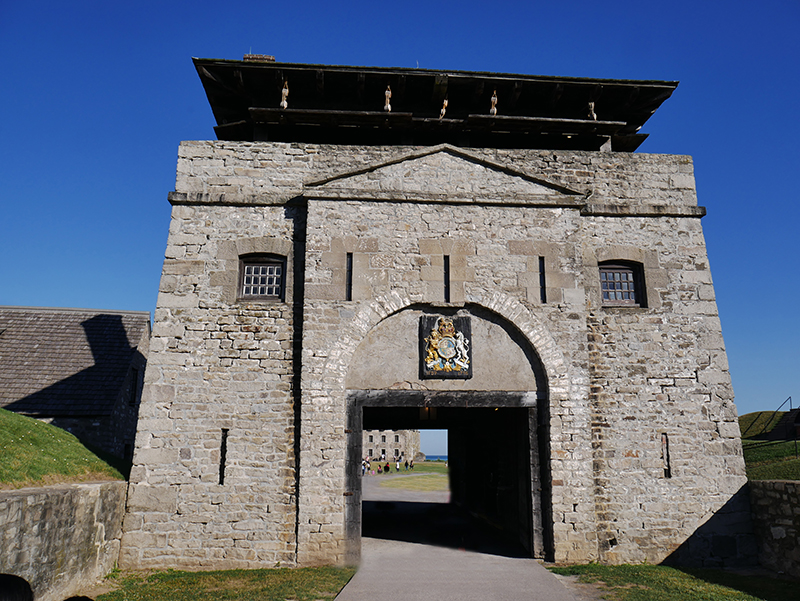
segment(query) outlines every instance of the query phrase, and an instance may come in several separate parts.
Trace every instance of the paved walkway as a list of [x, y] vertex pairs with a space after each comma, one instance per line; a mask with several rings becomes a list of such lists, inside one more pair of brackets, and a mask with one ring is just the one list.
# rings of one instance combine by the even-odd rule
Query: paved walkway
[[408, 491], [379, 488], [380, 482], [399, 476], [365, 477], [363, 489], [363, 516], [362, 563], [356, 575], [337, 597], [335, 601], [506, 601], [574, 601], [581, 598], [573, 595], [559, 580], [536, 561], [526, 557], [520, 548], [497, 539], [489, 529], [447, 505], [448, 493], [413, 493]]

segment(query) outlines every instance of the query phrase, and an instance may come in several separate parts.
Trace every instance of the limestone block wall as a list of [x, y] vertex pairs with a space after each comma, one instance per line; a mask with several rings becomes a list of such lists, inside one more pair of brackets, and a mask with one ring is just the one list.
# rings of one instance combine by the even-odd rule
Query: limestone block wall
[[800, 509], [800, 483], [791, 481], [751, 481], [749, 485], [753, 514], [753, 524], [758, 547], [758, 556], [760, 564], [767, 568], [796, 578], [800, 577]]
[[[639, 253], [652, 287], [647, 308], [602, 308], [597, 291], [590, 289], [588, 323], [590, 357], [592, 425], [600, 557], [601, 561], [662, 561], [665, 549], [672, 551], [708, 519], [709, 514], [723, 507], [746, 483], [736, 411], [701, 227], [698, 219], [672, 218], [646, 219], [597, 217], [587, 224], [593, 243], [585, 252], [605, 258], [614, 241], [624, 240], [631, 248], [617, 247], [614, 251], [621, 258], [634, 258]], [[635, 249], [654, 249], [645, 253]]]
[[397, 452], [396, 456], [401, 457], [403, 461], [413, 459], [420, 450], [420, 430], [364, 430], [362, 444], [363, 456], [373, 458], [379, 458], [384, 448], [386, 452], [386, 458], [391, 461], [395, 456], [395, 449]]
[[[576, 286], [582, 270], [580, 247], [576, 245], [575, 232], [580, 229], [578, 210], [540, 208], [524, 212], [517, 207], [428, 205], [415, 203], [315, 201], [309, 203], [306, 263], [306, 322], [304, 331], [304, 383], [316, 406], [303, 418], [304, 439], [313, 440], [320, 430], [326, 430], [326, 437], [336, 442], [335, 425], [343, 423], [344, 402], [329, 396], [342, 383], [335, 380], [330, 368], [321, 361], [345, 336], [353, 313], [373, 310], [368, 300], [342, 304], [343, 288], [338, 301], [333, 299], [329, 253], [346, 237], [361, 239], [354, 231], [376, 239], [369, 266], [383, 265], [381, 278], [374, 278], [361, 299], [384, 298], [391, 293], [418, 303], [442, 303], [441, 270], [442, 246], [432, 242], [444, 239], [463, 259], [462, 276], [452, 283], [454, 303], [475, 302], [484, 306], [495, 293], [518, 302], [528, 300], [528, 286], [520, 286], [520, 278], [529, 278], [532, 262], [526, 254], [511, 254], [525, 245], [540, 244], [553, 281], [562, 284], [541, 314], [555, 313], [546, 323], [551, 336], [559, 334], [560, 351], [568, 356], [575, 383], [570, 403], [553, 407], [553, 415], [558, 421], [557, 431], [565, 440], [552, 440], [553, 455], [560, 460], [554, 464], [554, 478], [560, 481], [552, 502], [561, 512], [560, 521], [570, 520], [570, 535], [581, 538], [562, 545], [564, 554], [575, 544], [583, 558], [595, 548], [593, 525], [594, 509], [591, 478], [590, 446], [589, 411], [579, 399], [587, 396], [585, 376], [581, 376], [581, 365], [587, 362], [584, 327], [578, 317], [584, 310], [584, 295]], [[324, 462], [311, 443], [308, 455], [310, 478], [318, 478], [323, 465], [328, 468], [325, 482], [337, 482], [336, 464]], [[469, 389], [475, 386], [473, 381], [425, 382], [424, 387]], [[335, 519], [326, 512], [318, 518], [328, 524], [336, 540]], [[416, 382], [416, 368], [409, 374], [406, 369], [397, 380]], [[340, 442], [330, 456], [344, 462], [344, 448]], [[319, 420], [319, 400], [325, 398], [325, 423]], [[317, 518], [301, 514], [301, 524]], [[387, 308], [387, 312], [394, 313], [403, 306]], [[563, 314], [575, 314], [575, 319], [565, 319]], [[309, 511], [317, 509], [315, 503], [308, 503]], [[387, 374], [396, 373], [387, 365]], [[427, 276], [429, 270], [439, 274]], [[435, 280], [439, 287], [428, 284]]]
[[[253, 566], [271, 562], [340, 563], [346, 561], [345, 490], [347, 386], [359, 345], [388, 318], [421, 307], [448, 307], [494, 315], [527, 339], [541, 363], [545, 385], [536, 392], [548, 415], [549, 497], [556, 561], [659, 561], [682, 545], [743, 487], [744, 470], [728, 371], [695, 194], [691, 158], [679, 156], [523, 150], [336, 146], [272, 143], [188, 142], [181, 144], [171, 226], [147, 372], [122, 555], [122, 565]], [[285, 302], [270, 305], [243, 303], [236, 298], [238, 257], [255, 251], [286, 256], [289, 275]], [[600, 300], [598, 261], [629, 260], [641, 266], [646, 284], [646, 307], [605, 307]], [[226, 484], [218, 484], [222, 430], [228, 433]], [[450, 303], [444, 303], [444, 256], [450, 264]], [[413, 373], [394, 379], [390, 365], [383, 379], [420, 385]], [[470, 390], [469, 381], [425, 385]], [[352, 289], [347, 291], [347, 255], [352, 256]]]
[[291, 278], [286, 284], [285, 302], [236, 301], [239, 257], [255, 252], [280, 254], [292, 265], [296, 213], [284, 207], [250, 207], [234, 210], [216, 206], [174, 207], [142, 400], [120, 564], [138, 568], [170, 566], [259, 567], [294, 563], [295, 495], [294, 407], [292, 393], [293, 311]]
[[[303, 194], [303, 182], [369, 166], [376, 162], [401, 157], [415, 148], [398, 146], [383, 147], [339, 146], [293, 143], [258, 143], [219, 141], [183, 141], [179, 148], [175, 191], [187, 198], [221, 200], [224, 194], [230, 202], [241, 203], [278, 202], [289, 200]], [[582, 192], [592, 192], [592, 203], [622, 206], [653, 207], [697, 206], [692, 158], [684, 155], [653, 155], [634, 153], [563, 152], [557, 151], [514, 149], [469, 149], [472, 154], [539, 175]]]
[[0, 492], [0, 573], [13, 574], [26, 579], [31, 586], [37, 601], [59, 601], [72, 595], [80, 594], [83, 588], [93, 584], [113, 569], [118, 558], [125, 502], [127, 482], [111, 482], [64, 485]]

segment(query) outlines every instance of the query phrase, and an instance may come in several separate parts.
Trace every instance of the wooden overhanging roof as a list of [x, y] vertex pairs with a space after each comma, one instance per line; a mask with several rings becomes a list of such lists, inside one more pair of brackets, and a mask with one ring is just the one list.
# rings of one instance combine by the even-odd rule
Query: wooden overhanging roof
[[[589, 150], [607, 149], [634, 152], [647, 136], [638, 130], [675, 89], [679, 82], [595, 79], [416, 69], [337, 66], [207, 59], [193, 59], [218, 124], [215, 128], [218, 139], [244, 141], [277, 141], [380, 145], [428, 145], [448, 143], [463, 147], [529, 148]], [[286, 81], [289, 89], [288, 108], [280, 109], [281, 91]], [[391, 87], [391, 113], [383, 110], [387, 85]], [[496, 117], [489, 114], [494, 90], [498, 97]], [[445, 117], [438, 118], [445, 98], [448, 102]], [[590, 116], [589, 103], [594, 102], [595, 119]]]

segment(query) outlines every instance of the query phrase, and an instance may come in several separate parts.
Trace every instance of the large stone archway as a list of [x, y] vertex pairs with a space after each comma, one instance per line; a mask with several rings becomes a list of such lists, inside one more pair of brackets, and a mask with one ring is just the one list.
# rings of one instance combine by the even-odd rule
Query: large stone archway
[[[568, 364], [553, 337], [540, 319], [517, 300], [498, 291], [490, 293], [478, 294], [473, 293], [465, 305], [479, 307], [494, 313], [503, 318], [522, 334], [535, 352], [541, 362], [546, 378], [551, 401], [567, 400], [572, 395]], [[332, 393], [344, 393], [347, 373], [357, 348], [372, 329], [391, 315], [419, 303], [408, 297], [395, 292], [365, 304], [342, 329], [337, 341], [329, 351], [320, 373], [326, 389]]]
[[[475, 298], [460, 307], [431, 307], [394, 294], [364, 305], [341, 331], [336, 343], [324, 351], [326, 356], [324, 364], [304, 344], [303, 404], [301, 414], [301, 434], [298, 537], [298, 559], [301, 564], [329, 562], [354, 563], [358, 559], [360, 547], [360, 483], [358, 479], [361, 450], [362, 411], [364, 407], [479, 406], [522, 410], [527, 422], [519, 440], [525, 440], [526, 471], [526, 509], [519, 510], [520, 515], [528, 513], [526, 525], [531, 555], [552, 555], [550, 454], [549, 450], [551, 406], [559, 406], [570, 397], [570, 381], [567, 364], [550, 334], [537, 317], [521, 304], [501, 294]], [[390, 366], [385, 368], [387, 379], [379, 380], [359, 371], [368, 347], [387, 338], [373, 335], [393, 321], [399, 323], [423, 311], [446, 311], [468, 314], [485, 326], [486, 333], [504, 331], [508, 346], [517, 346], [517, 355], [510, 360], [513, 370], [530, 372], [528, 386], [519, 378], [513, 383], [508, 377], [492, 378], [478, 371], [474, 381], [428, 381], [422, 386], [412, 378], [392, 375]], [[307, 443], [313, 439], [330, 443], [319, 449]], [[406, 327], [401, 329], [405, 337], [416, 336]], [[376, 357], [377, 366], [389, 363]], [[319, 503], [327, 498], [324, 509]]]

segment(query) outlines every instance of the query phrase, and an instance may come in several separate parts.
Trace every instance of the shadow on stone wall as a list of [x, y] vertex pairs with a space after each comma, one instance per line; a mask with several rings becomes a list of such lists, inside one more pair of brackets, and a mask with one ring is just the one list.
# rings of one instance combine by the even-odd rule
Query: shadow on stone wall
[[736, 493], [683, 543], [661, 563], [667, 565], [689, 567], [702, 567], [713, 568], [758, 566], [758, 549], [753, 530], [748, 484]]
[[759, 550], [759, 562], [766, 568], [800, 579], [800, 481], [775, 481], [755, 481], [750, 483], [750, 495], [753, 511], [753, 526]]
[[[123, 458], [123, 441], [133, 441], [135, 434], [140, 390], [134, 403], [131, 407], [121, 395], [126, 392], [123, 388], [132, 366], [143, 372], [147, 359], [131, 344], [121, 315], [99, 314], [81, 323], [92, 357], [93, 363], [48, 386], [6, 405], [9, 410], [39, 418], [48, 418], [49, 423], [73, 433], [82, 443]], [[56, 373], [65, 371], [54, 364], [63, 362], [72, 366], [75, 362], [63, 356], [45, 354], [39, 361], [52, 363], [41, 368]], [[76, 354], [81, 352], [81, 341], [75, 338]]]
[[480, 519], [466, 510], [449, 503], [401, 501], [362, 501], [362, 537], [408, 542], [445, 548], [460, 549], [473, 552], [508, 557], [530, 557], [530, 553], [517, 542], [492, 524]]

